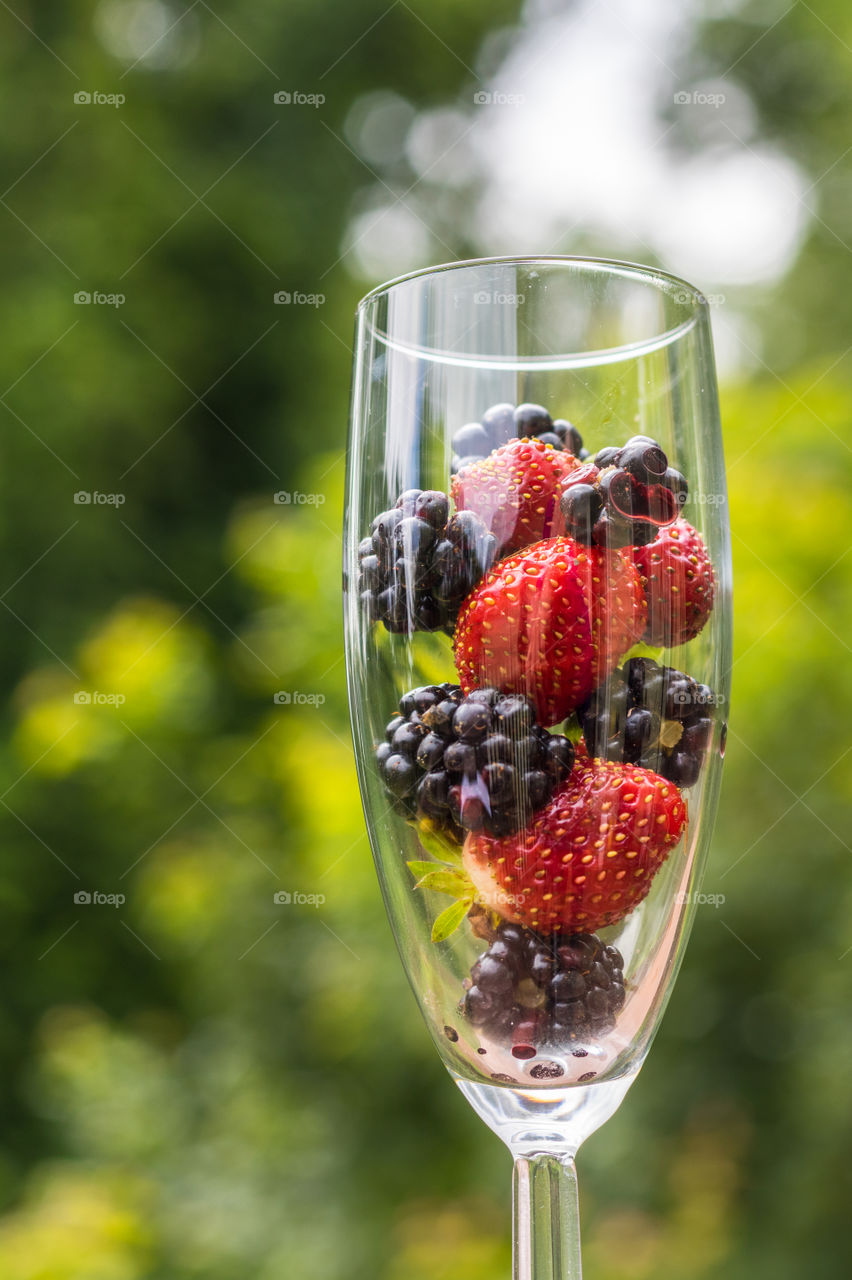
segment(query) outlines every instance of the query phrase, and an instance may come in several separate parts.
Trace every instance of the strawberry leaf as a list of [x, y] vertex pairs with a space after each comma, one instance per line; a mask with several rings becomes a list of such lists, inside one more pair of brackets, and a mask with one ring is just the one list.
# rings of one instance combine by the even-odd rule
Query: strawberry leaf
[[463, 873], [450, 869], [433, 869], [418, 881], [416, 888], [421, 889], [428, 889], [441, 893], [447, 894], [455, 898], [470, 898], [472, 891], [472, 886], [469, 877]]
[[458, 843], [449, 839], [437, 831], [429, 827], [426, 822], [421, 822], [417, 824], [418, 837], [424, 850], [437, 860], [460, 868], [462, 864], [462, 849]]
[[573, 713], [565, 723], [563, 730], [564, 734], [573, 744], [577, 744], [583, 737], [583, 732], [576, 715]]
[[427, 861], [411, 860], [406, 864], [412, 873], [418, 880], [422, 877], [438, 869], [435, 862]]
[[417, 879], [416, 888], [422, 888], [448, 894], [456, 898], [471, 898], [473, 891], [473, 886], [469, 876], [465, 871], [433, 862], [414, 860], [406, 864]]
[[623, 656], [620, 665], [622, 665], [634, 657], [643, 657], [651, 659], [658, 663], [661, 661], [664, 651], [663, 647], [653, 647], [640, 642], [631, 647]]
[[467, 914], [471, 903], [466, 899], [462, 899], [448, 906], [435, 920], [432, 928], [431, 937], [432, 942], [438, 942], [446, 940], [459, 928]]

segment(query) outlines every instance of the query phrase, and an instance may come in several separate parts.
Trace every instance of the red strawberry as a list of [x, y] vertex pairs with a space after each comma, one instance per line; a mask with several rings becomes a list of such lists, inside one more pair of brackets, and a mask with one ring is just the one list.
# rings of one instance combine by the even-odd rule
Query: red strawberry
[[525, 830], [508, 837], [493, 837], [480, 832], [468, 835], [463, 852], [464, 863], [483, 904], [509, 920], [542, 932], [593, 932], [618, 921], [631, 912], [647, 895], [653, 878], [679, 840], [686, 824], [686, 805], [675, 786], [650, 770], [581, 756], [570, 776], [555, 792], [549, 804], [537, 812]]
[[464, 601], [455, 630], [455, 658], [462, 687], [466, 694], [476, 687], [493, 686], [504, 692], [524, 693], [534, 699], [541, 725], [554, 725], [580, 704], [616, 665], [623, 654], [642, 636], [646, 621], [646, 607], [638, 572], [620, 553], [580, 545], [571, 538], [555, 538], [539, 542], [501, 561]]
[[698, 636], [714, 607], [715, 575], [705, 544], [696, 529], [681, 517], [672, 524], [661, 529], [656, 538], [646, 546], [629, 548], [622, 553], [639, 569], [648, 604], [648, 623], [645, 638], [649, 644], [673, 648]]
[[569, 451], [561, 451], [537, 439], [512, 440], [464, 469], [452, 480], [452, 495], [457, 509], [467, 509], [476, 513], [497, 539], [499, 554], [506, 554], [550, 536], [558, 509], [561, 481], [580, 464]]

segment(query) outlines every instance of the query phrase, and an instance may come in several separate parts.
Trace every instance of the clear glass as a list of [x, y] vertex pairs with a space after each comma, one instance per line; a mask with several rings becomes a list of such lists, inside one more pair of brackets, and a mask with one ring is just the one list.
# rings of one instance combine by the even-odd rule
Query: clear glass
[[[473, 1107], [515, 1156], [515, 1275], [529, 1279], [581, 1275], [573, 1157], [583, 1140], [616, 1110], [648, 1052], [672, 988], [690, 928], [714, 817], [725, 741], [730, 663], [731, 577], [725, 479], [708, 308], [701, 294], [680, 279], [638, 265], [574, 258], [520, 258], [456, 263], [404, 277], [370, 293], [358, 308], [347, 483], [344, 579], [350, 708], [363, 804], [382, 891], [405, 970], [442, 1060]], [[640, 845], [634, 816], [602, 817], [600, 796], [580, 781], [605, 782], [618, 788], [614, 812], [634, 801], [630, 778], [674, 843], [647, 872], [651, 891], [622, 912], [607, 895], [605, 920], [574, 864], [569, 896], [541, 897], [525, 835], [533, 830], [567, 862], [576, 855], [597, 866], [592, 818], [628, 887], [658, 837]], [[460, 774], [450, 771], [445, 747], [466, 733], [454, 717], [430, 760], [418, 756], [430, 719], [413, 712], [409, 756], [394, 736], [412, 705], [402, 695], [426, 687], [421, 711], [452, 695], [456, 708], [484, 687], [489, 728]], [[689, 521], [712, 563], [712, 606], [696, 635], [683, 617], [683, 593], [694, 589], [676, 577], [647, 579], [648, 556], [679, 519]], [[434, 532], [416, 490], [450, 494], [481, 523], [455, 540], [454, 598], [431, 599], [453, 509], [434, 505]], [[564, 610], [583, 672], [565, 696]], [[536, 554], [548, 565], [525, 600], [512, 593], [511, 572], [528, 573]], [[504, 452], [518, 468], [542, 462], [546, 492], [530, 505], [529, 477], [504, 468]], [[689, 490], [656, 473], [648, 439], [614, 454], [636, 436], [653, 439]], [[642, 711], [651, 745], [630, 756], [624, 724]], [[523, 889], [513, 896], [497, 863], [509, 850]], [[565, 491], [589, 482], [585, 525]], [[477, 430], [452, 438], [493, 406], [487, 445]], [[495, 994], [494, 963], [473, 968], [487, 950], [512, 991]], [[629, 655], [642, 656], [647, 679], [635, 694]], [[548, 732], [574, 741], [574, 764], [561, 738], [551, 762]], [[645, 609], [654, 592], [657, 635], [645, 631]], [[573, 458], [572, 423], [591, 457]], [[528, 713], [505, 701], [512, 693], [527, 700]], [[551, 431], [535, 407], [546, 409], [559, 428]], [[519, 655], [503, 652], [520, 635]]]

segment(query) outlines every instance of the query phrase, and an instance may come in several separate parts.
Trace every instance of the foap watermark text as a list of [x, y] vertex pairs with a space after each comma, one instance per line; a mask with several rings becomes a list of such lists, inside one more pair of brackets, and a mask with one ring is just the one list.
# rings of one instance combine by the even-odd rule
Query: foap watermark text
[[120, 707], [126, 703], [126, 696], [120, 693], [106, 693], [97, 691], [79, 690], [73, 694], [73, 701], [75, 705], [87, 705]]
[[309, 106], [317, 108], [325, 104], [326, 98], [323, 93], [311, 92], [279, 90], [274, 92], [273, 100], [276, 105], [284, 105]]
[[516, 106], [523, 105], [526, 100], [524, 93], [510, 93], [502, 91], [494, 91], [480, 90], [473, 94], [474, 105], [505, 106]]
[[686, 305], [692, 302], [697, 302], [702, 303], [708, 306], [721, 306], [725, 304], [726, 300], [726, 295], [719, 293], [706, 294], [698, 292], [692, 292], [685, 290], [679, 290], [674, 293], [673, 298], [675, 302], [682, 305]]
[[298, 491], [278, 491], [273, 496], [274, 505], [321, 506], [327, 501], [324, 493], [306, 493]]
[[74, 905], [106, 905], [116, 907], [122, 906], [126, 901], [125, 895], [120, 893], [106, 893], [98, 891], [76, 890], [73, 896]]
[[75, 505], [93, 505], [100, 506], [107, 505], [117, 507], [122, 506], [126, 500], [126, 495], [119, 493], [105, 493], [98, 491], [76, 491], [73, 500]]
[[299, 691], [279, 690], [273, 696], [273, 702], [277, 705], [288, 705], [320, 707], [326, 702], [326, 696], [320, 693], [311, 693]]
[[673, 94], [674, 105], [680, 106], [687, 105], [710, 106], [717, 109], [725, 103], [727, 96], [723, 93], [717, 93], [698, 91], [678, 91]]
[[74, 93], [73, 100], [76, 105], [104, 105], [119, 108], [126, 102], [126, 96], [122, 93], [107, 93], [97, 90], [88, 91], [80, 90]]
[[111, 306], [117, 308], [123, 305], [127, 297], [121, 293], [108, 293], [97, 291], [78, 290], [74, 293], [73, 300], [75, 305]]
[[526, 296], [522, 293], [506, 293], [498, 291], [480, 290], [474, 294], [473, 301], [475, 305], [496, 305], [519, 306], [524, 304]]
[[321, 293], [308, 293], [297, 291], [291, 291], [279, 290], [274, 293], [273, 300], [276, 305], [308, 306], [317, 308], [325, 304], [327, 296]]

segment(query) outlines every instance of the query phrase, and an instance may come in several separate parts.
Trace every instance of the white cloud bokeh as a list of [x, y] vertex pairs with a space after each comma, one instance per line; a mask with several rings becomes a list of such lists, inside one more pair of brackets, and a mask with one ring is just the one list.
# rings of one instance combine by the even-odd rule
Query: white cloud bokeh
[[[452, 104], [417, 115], [409, 123], [403, 151], [414, 180], [375, 191], [372, 209], [354, 211], [344, 248], [354, 272], [383, 279], [428, 262], [447, 260], [446, 242], [457, 239], [458, 205], [448, 196], [465, 192], [466, 234], [480, 254], [600, 251], [641, 260], [655, 258], [708, 293], [736, 293], [737, 287], [770, 285], [794, 263], [808, 223], [808, 181], [790, 157], [758, 136], [755, 107], [732, 71], [712, 81], [683, 84], [677, 74], [704, 10], [698, 0], [582, 0], [571, 6], [534, 0], [511, 39], [504, 30], [486, 38], [488, 78], [476, 88], [491, 95], [491, 102]], [[374, 94], [353, 107], [353, 125], [370, 139], [394, 116], [393, 160], [400, 160], [399, 128], [406, 114], [400, 103]], [[744, 325], [729, 298], [716, 312], [721, 365], [754, 359], [737, 337]]]
[[[531, 24], [500, 68], [494, 89], [523, 99], [520, 105], [477, 107], [482, 117], [469, 138], [487, 178], [477, 212], [478, 235], [486, 252], [536, 251], [557, 246], [569, 252], [571, 236], [589, 233], [652, 250], [675, 272], [695, 279], [703, 288], [769, 281], [788, 269], [800, 245], [806, 217], [802, 202], [806, 181], [790, 159], [764, 143], [754, 143], [754, 112], [747, 94], [731, 80], [683, 86], [673, 71], [696, 19], [688, 4], [659, 0], [653, 5], [594, 3], [588, 0], [570, 10]], [[689, 151], [674, 145], [672, 122], [678, 113], [689, 113], [683, 123], [691, 136]], [[690, 102], [675, 104], [675, 93], [687, 94]]]

